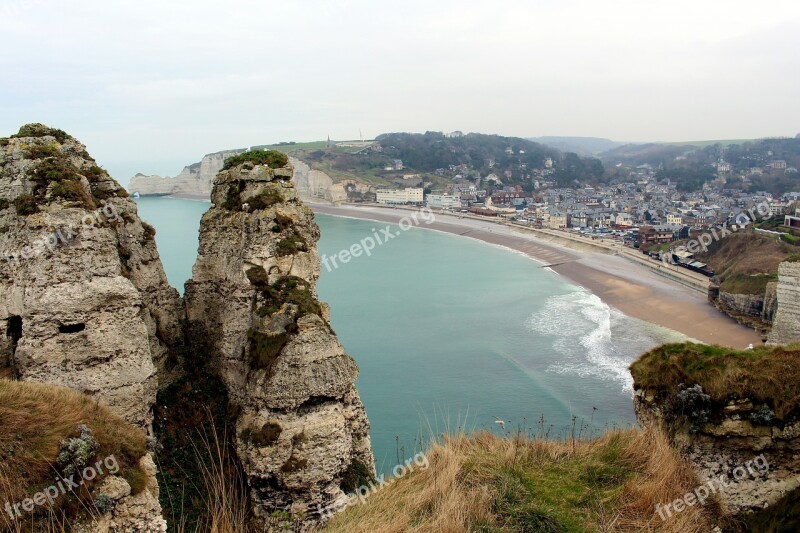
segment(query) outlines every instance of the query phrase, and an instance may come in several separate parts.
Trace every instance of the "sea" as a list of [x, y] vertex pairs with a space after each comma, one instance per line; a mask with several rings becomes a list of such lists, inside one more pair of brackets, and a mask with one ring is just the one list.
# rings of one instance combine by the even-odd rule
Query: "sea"
[[[624, 315], [588, 291], [517, 251], [464, 237], [416, 227], [401, 228], [393, 224], [317, 214], [321, 237], [318, 247], [321, 256], [332, 257], [388, 227], [396, 237], [344, 263], [323, 267], [318, 286], [319, 297], [331, 305], [332, 325], [347, 352], [358, 362], [361, 372], [357, 385], [371, 423], [371, 436], [378, 470], [387, 473], [447, 433], [482, 431], [554, 439], [591, 438], [611, 429], [635, 426], [632, 404], [632, 379], [627, 367], [642, 353], [663, 343], [686, 340], [682, 334]], [[210, 202], [165, 198], [137, 198], [140, 217], [155, 227], [158, 247], [170, 283], [182, 292], [197, 254], [199, 222]]]

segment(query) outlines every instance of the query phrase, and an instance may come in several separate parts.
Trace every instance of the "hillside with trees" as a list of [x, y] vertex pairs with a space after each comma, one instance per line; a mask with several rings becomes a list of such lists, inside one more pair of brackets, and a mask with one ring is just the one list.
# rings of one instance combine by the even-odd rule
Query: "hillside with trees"
[[683, 191], [699, 191], [705, 182], [715, 179], [718, 174], [717, 165], [723, 163], [725, 170], [719, 173], [727, 179], [726, 188], [742, 190], [746, 192], [766, 191], [778, 195], [800, 189], [800, 135], [793, 138], [768, 138], [749, 141], [685, 144], [660, 144], [656, 143], [621, 146], [603, 153], [599, 157], [607, 167], [616, 168], [620, 165], [624, 167], [636, 167], [647, 165], [657, 170], [657, 178], [671, 180]]

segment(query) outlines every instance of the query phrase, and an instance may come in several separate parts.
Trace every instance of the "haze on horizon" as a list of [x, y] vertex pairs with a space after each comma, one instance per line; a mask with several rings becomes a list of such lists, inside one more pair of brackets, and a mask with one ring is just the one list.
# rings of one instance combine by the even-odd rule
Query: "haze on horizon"
[[461, 130], [516, 136], [567, 135], [605, 137], [620, 141], [675, 141], [790, 136], [800, 133], [800, 32], [800, 4], [789, 0], [674, 2], [618, 0], [406, 1], [391, 9], [382, 2], [359, 0], [210, 1], [86, 0], [79, 3], [50, 0], [0, 0], [0, 137], [14, 133], [22, 123], [40, 122], [69, 131], [87, 145], [91, 153], [123, 183], [136, 171], [172, 175], [207, 152], [272, 142], [335, 139], [369, 138], [387, 131]]

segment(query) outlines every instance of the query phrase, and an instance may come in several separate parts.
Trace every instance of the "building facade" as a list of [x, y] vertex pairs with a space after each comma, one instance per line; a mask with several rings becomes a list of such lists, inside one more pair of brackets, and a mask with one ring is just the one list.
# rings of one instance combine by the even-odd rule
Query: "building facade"
[[376, 192], [376, 202], [382, 204], [423, 204], [424, 188], [406, 188], [404, 189], [378, 189]]

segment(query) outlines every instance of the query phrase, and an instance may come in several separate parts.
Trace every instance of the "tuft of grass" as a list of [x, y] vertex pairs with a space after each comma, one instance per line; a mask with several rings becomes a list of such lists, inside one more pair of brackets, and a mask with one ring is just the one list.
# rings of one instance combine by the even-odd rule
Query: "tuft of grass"
[[274, 169], [283, 167], [288, 164], [288, 156], [280, 152], [273, 150], [255, 150], [246, 152], [231, 157], [226, 160], [223, 166], [223, 170], [227, 170], [239, 165], [250, 162], [256, 165], [266, 165], [270, 168]]
[[750, 350], [739, 351], [719, 346], [688, 343], [664, 345], [648, 352], [630, 366], [636, 389], [654, 390], [669, 397], [675, 396], [679, 391], [680, 384], [686, 387], [698, 385], [709, 395], [711, 404], [722, 405], [733, 399], [749, 399], [756, 403], [770, 405], [778, 421], [787, 421], [800, 405], [800, 344], [784, 346], [760, 346]]
[[671, 448], [666, 435], [655, 429], [643, 431], [616, 431], [593, 441], [572, 443], [518, 437], [502, 438], [483, 432], [472, 437], [460, 436], [446, 437], [427, 452], [430, 468], [416, 470], [372, 495], [365, 505], [355, 505], [335, 517], [321, 532], [326, 533], [362, 533], [381, 531], [428, 533], [441, 532], [533, 532], [660, 531], [674, 533], [709, 531], [721, 521], [722, 511], [717, 502], [689, 508], [662, 521], [655, 509], [656, 505], [670, 502], [695, 489], [700, 483], [689, 465]]
[[[87, 396], [59, 386], [0, 380], [0, 455], [0, 500], [17, 502], [29, 497], [53, 482], [54, 476], [61, 475], [59, 459], [63, 443], [80, 435], [79, 427], [84, 425], [91, 430], [91, 434], [97, 445], [89, 464], [113, 456], [120, 466], [120, 473], [131, 485], [134, 490], [143, 490], [144, 475], [137, 463], [147, 452], [146, 437], [142, 431], [130, 425]], [[42, 508], [29, 518], [36, 523], [49, 520], [55, 515], [59, 520], [70, 519], [92, 504], [90, 490], [103, 480], [99, 478], [85, 484], [75, 495], [62, 496], [51, 509]], [[5, 524], [3, 514], [0, 518], [0, 530]]]
[[34, 214], [38, 212], [39, 208], [35, 199], [31, 194], [22, 194], [13, 201], [16, 211], [19, 216], [26, 216]]

